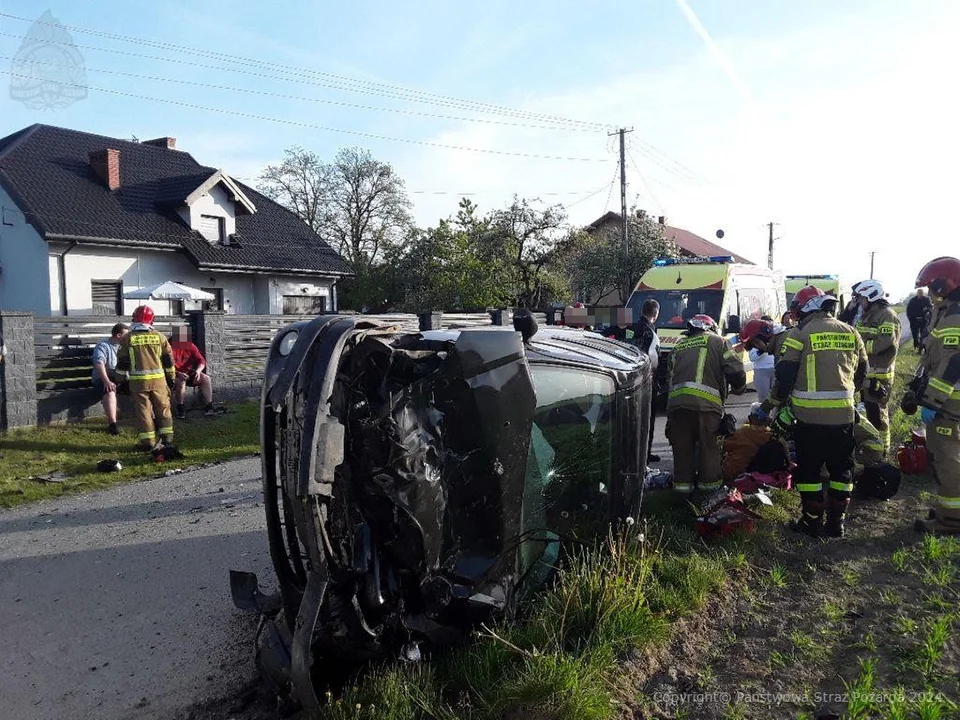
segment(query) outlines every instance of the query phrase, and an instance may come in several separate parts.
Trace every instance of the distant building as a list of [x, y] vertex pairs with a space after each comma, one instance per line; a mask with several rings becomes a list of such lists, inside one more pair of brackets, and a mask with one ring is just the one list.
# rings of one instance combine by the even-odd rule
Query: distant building
[[[737, 263], [754, 264], [747, 259], [728, 249], [686, 230], [668, 225], [665, 216], [658, 216], [658, 223], [662, 227], [665, 238], [674, 242], [681, 256], [689, 257], [732, 256]], [[586, 233], [595, 234], [605, 231], [620, 233], [622, 218], [620, 213], [609, 211], [586, 227]], [[614, 306], [620, 304], [618, 293], [615, 289], [589, 304], [597, 306]]]

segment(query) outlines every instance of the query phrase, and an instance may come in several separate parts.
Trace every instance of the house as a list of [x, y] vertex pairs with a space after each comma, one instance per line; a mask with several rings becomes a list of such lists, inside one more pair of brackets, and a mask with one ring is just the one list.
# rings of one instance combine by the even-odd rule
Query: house
[[[686, 230], [667, 225], [665, 216], [659, 216], [658, 221], [662, 228], [666, 238], [673, 241], [677, 245], [681, 256], [692, 257], [732, 256], [737, 263], [753, 264], [752, 262], [727, 249]], [[619, 235], [621, 226], [621, 215], [610, 210], [585, 228], [587, 232], [593, 234], [601, 231], [608, 230], [615, 232]]]
[[[220, 170], [199, 164], [190, 154], [177, 149], [174, 137], [132, 142], [37, 123], [0, 140], [0, 309], [30, 311], [38, 315], [129, 315], [139, 302], [123, 299], [124, 292], [172, 280], [204, 289], [217, 297], [205, 307], [240, 314], [313, 314], [337, 309], [337, 281], [353, 274], [349, 265], [314, 231], [290, 211]], [[199, 303], [151, 302], [158, 314], [177, 314], [200, 307]]]
[[[727, 249], [686, 230], [667, 225], [665, 216], [658, 216], [658, 223], [663, 228], [664, 237], [674, 242], [681, 256], [692, 257], [732, 256], [737, 263], [753, 264], [752, 262]], [[620, 237], [622, 222], [622, 217], [620, 213], [609, 211], [589, 225], [585, 229], [587, 233], [592, 234], [603, 232], [611, 232]], [[593, 298], [582, 298], [592, 305], [602, 307], [621, 305], [618, 290], [613, 290], [590, 302]]]

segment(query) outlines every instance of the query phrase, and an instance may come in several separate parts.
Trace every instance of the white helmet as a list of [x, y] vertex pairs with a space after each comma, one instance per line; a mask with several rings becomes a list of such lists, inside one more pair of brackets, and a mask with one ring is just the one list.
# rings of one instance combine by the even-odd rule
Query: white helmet
[[878, 281], [873, 279], [869, 279], [860, 282], [855, 285], [853, 290], [856, 295], [863, 297], [870, 303], [876, 302], [885, 296], [884, 290], [882, 284]]

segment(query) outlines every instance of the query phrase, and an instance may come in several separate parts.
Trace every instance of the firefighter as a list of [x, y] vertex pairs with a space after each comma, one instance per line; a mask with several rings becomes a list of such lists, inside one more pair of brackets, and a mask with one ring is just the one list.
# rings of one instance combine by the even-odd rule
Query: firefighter
[[915, 524], [916, 531], [938, 534], [960, 535], [960, 260], [953, 257], [941, 257], [927, 263], [917, 276], [916, 287], [927, 287], [936, 303], [933, 326], [925, 342], [921, 363], [920, 385], [913, 383], [903, 399], [903, 409], [912, 415], [918, 402], [922, 407], [921, 416], [926, 426], [926, 442], [937, 487], [935, 505], [927, 519], [918, 519]]
[[[674, 490], [685, 493], [717, 490], [721, 483], [721, 457], [718, 439], [729, 385], [734, 394], [742, 394], [747, 387], [743, 365], [726, 340], [718, 335], [715, 321], [707, 315], [696, 315], [687, 322], [686, 336], [677, 343], [669, 357], [669, 391], [667, 409], [666, 435], [672, 446], [674, 458]], [[694, 458], [699, 449], [699, 467], [695, 477]]]
[[[788, 337], [793, 328], [775, 324], [771, 321], [760, 319], [751, 319], [743, 326], [739, 334], [739, 338], [743, 346], [750, 351], [754, 350], [763, 355], [768, 355], [773, 359], [774, 367], [774, 375], [769, 386], [764, 393], [760, 393], [762, 388], [757, 387], [758, 397], [761, 403], [761, 410], [763, 414], [768, 414], [773, 408], [773, 403], [765, 404], [775, 382], [775, 366], [782, 354], [784, 340]], [[759, 385], [756, 369], [755, 371], [754, 386]]]
[[[838, 300], [815, 286], [806, 286], [793, 299], [800, 325], [784, 341], [784, 351], [776, 368], [777, 385], [770, 395], [778, 405], [789, 399], [797, 423], [793, 431], [797, 457], [796, 481], [802, 504], [801, 518], [791, 523], [791, 529], [813, 536], [843, 537], [844, 521], [853, 487], [855, 440], [854, 435], [855, 393], [866, 375], [867, 357], [863, 341], [853, 328], [829, 314]], [[829, 473], [828, 505], [825, 504], [820, 471], [825, 464]], [[827, 518], [824, 526], [824, 508]]]
[[889, 450], [890, 441], [888, 404], [895, 372], [895, 363], [901, 336], [901, 325], [898, 313], [893, 310], [886, 299], [882, 284], [870, 278], [857, 284], [854, 291], [863, 312], [855, 327], [860, 334], [865, 346], [868, 358], [868, 371], [860, 392], [869, 421], [880, 433], [885, 455]]
[[128, 374], [130, 390], [134, 405], [138, 428], [138, 440], [142, 448], [153, 449], [163, 444], [172, 445], [174, 431], [169, 391], [174, 387], [175, 371], [171, 347], [166, 337], [153, 329], [154, 311], [148, 306], [139, 306], [133, 313], [131, 330], [121, 342], [118, 352], [117, 370]]

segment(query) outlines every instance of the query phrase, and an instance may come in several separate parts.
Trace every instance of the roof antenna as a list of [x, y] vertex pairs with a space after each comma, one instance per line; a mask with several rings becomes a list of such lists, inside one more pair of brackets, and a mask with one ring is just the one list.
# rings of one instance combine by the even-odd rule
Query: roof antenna
[[132, 135], [132, 142], [137, 143], [139, 143], [140, 142], [138, 138], [134, 135]]

